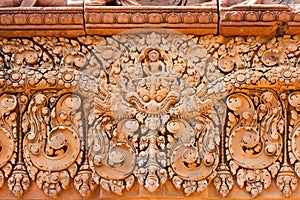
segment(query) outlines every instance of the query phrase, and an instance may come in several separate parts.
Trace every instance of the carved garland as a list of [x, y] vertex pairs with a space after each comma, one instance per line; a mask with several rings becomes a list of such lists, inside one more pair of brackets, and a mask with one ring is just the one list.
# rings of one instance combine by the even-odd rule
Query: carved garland
[[[210, 100], [205, 100], [204, 95], [205, 86], [201, 72], [195, 65], [201, 57], [203, 66], [210, 57], [203, 45], [191, 43], [185, 36], [178, 36], [186, 40], [182, 44], [175, 42], [178, 35], [153, 34], [129, 36], [128, 40], [137, 44], [122, 44], [116, 38], [116, 43], [96, 49], [95, 53], [102, 52], [105, 56], [107, 51], [115, 51], [115, 55], [119, 54], [117, 49], [124, 49], [119, 58], [104, 66], [101, 71], [101, 81], [96, 99], [96, 110], [99, 115], [99, 119], [95, 126], [91, 141], [92, 145], [90, 154], [92, 170], [100, 177], [100, 184], [104, 189], [121, 195], [123, 189], [129, 190], [132, 185], [136, 176], [139, 183], [152, 193], [170, 177], [176, 188], [184, 187], [184, 192], [188, 195], [196, 191], [201, 191], [205, 189], [209, 182], [215, 175], [215, 170], [218, 164], [218, 146], [219, 137], [218, 130], [210, 127], [212, 123], [209, 117], [212, 107]], [[172, 49], [181, 49], [181, 52], [171, 52]], [[189, 62], [184, 52], [191, 58]], [[197, 51], [198, 55], [190, 52]], [[125, 50], [130, 48], [130, 52]]]
[[222, 195], [226, 196], [233, 187], [235, 180], [239, 187], [244, 187], [252, 196], [256, 196], [274, 180], [285, 196], [289, 196], [297, 187], [300, 158], [298, 154], [299, 142], [299, 72], [298, 68], [299, 40], [298, 36], [287, 36], [275, 38], [228, 38], [209, 36], [199, 37], [159, 33], [149, 33], [116, 35], [110, 38], [88, 36], [75, 39], [38, 37], [31, 39], [1, 39], [0, 44], [0, 84], [1, 88], [0, 101], [1, 111], [0, 122], [0, 161], [0, 186], [4, 185], [4, 178], [8, 179], [9, 189], [18, 197], [28, 190], [31, 181], [36, 181], [38, 187], [51, 197], [56, 197], [61, 190], [66, 190], [71, 179], [81, 195], [85, 197], [91, 194], [98, 184], [105, 190], [122, 195], [125, 189], [130, 190], [136, 180], [150, 192], [154, 192], [169, 179], [177, 189], [182, 189], [186, 195], [203, 191], [211, 181]]

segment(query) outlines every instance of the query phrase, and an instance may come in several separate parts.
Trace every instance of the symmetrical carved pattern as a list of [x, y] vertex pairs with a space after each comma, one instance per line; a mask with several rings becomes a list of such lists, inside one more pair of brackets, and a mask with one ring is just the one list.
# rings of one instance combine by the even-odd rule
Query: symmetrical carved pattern
[[212, 182], [221, 195], [226, 196], [236, 185], [246, 190], [254, 197], [260, 194], [273, 183], [288, 198], [297, 187], [300, 174], [299, 135], [300, 103], [299, 36], [289, 36], [269, 38], [258, 37], [230, 38], [209, 35], [200, 37], [170, 33], [145, 32], [138, 34], [124, 34], [111, 37], [87, 36], [72, 39], [51, 37], [37, 37], [30, 39], [0, 39], [0, 47], [0, 114], [0, 186], [3, 187], [6, 179], [8, 187], [15, 196], [20, 197], [27, 191], [33, 181], [47, 195], [56, 198], [62, 190], [66, 190], [73, 179], [74, 186], [83, 197], [88, 197], [100, 185], [102, 190], [121, 195], [138, 183], [154, 194], [165, 182], [171, 182], [176, 189], [181, 189], [185, 195], [201, 192]]
[[[144, 27], [151, 28], [168, 28], [181, 31], [188, 34], [202, 35], [219, 33], [226, 36], [238, 35], [243, 36], [253, 35], [268, 36], [272, 35], [277, 36], [281, 36], [287, 34], [300, 34], [299, 26], [300, 16], [299, 10], [300, 6], [300, 0], [187, 0], [77, 0], [2, 0], [0, 3], [0, 34], [5, 37], [22, 37], [31, 37], [39, 35], [44, 36], [64, 36], [75, 37], [87, 34], [113, 35], [126, 30]], [[39, 9], [43, 7], [47, 9]]]
[[[104, 64], [101, 77], [102, 78], [96, 100], [96, 109], [100, 118], [95, 126], [93, 135], [91, 139], [91, 165], [96, 174], [100, 177], [100, 185], [107, 190], [111, 190], [120, 195], [125, 188], [129, 190], [134, 180], [133, 173], [137, 178], [139, 183], [153, 193], [160, 185], [165, 183], [169, 174], [175, 187], [179, 189], [183, 187], [186, 194], [204, 190], [210, 180], [215, 176], [215, 172], [218, 162], [218, 150], [219, 134], [218, 129], [214, 128], [209, 118], [212, 107], [211, 101], [205, 98], [206, 92], [200, 72], [194, 65], [203, 57], [203, 66], [208, 59], [207, 50], [201, 45], [190, 43], [191, 47], [185, 47], [181, 44], [175, 43], [176, 35], [169, 35], [149, 34], [144, 41], [138, 35], [130, 39], [140, 42], [135, 46], [128, 48], [135, 48], [136, 54], [131, 56], [126, 52], [114, 53], [121, 55], [121, 59], [109, 62], [113, 64], [106, 67], [104, 53], [106, 51], [117, 51], [116, 43], [106, 40], [111, 43], [111, 47], [102, 47], [102, 59]], [[186, 57], [181, 51], [174, 55], [169, 53], [174, 46], [179, 50], [181, 45], [187, 53]]]

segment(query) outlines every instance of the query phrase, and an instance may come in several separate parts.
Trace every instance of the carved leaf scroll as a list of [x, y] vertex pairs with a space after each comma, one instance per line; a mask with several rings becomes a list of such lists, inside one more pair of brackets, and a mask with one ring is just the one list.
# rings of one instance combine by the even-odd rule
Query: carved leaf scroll
[[13, 169], [12, 163], [14, 165], [16, 161], [17, 135], [17, 128], [16, 130], [17, 122], [17, 115], [16, 111], [17, 103], [17, 99], [15, 95], [7, 94], [2, 94], [0, 97], [0, 188], [2, 188], [4, 184], [5, 178], [8, 178], [11, 173]]
[[278, 170], [270, 170], [277, 163], [282, 151], [283, 117], [283, 109], [276, 93], [270, 90], [271, 91], [263, 91], [248, 96], [243, 93], [239, 93], [231, 94], [227, 99], [227, 105], [229, 109], [228, 115], [228, 121], [227, 136], [228, 140], [227, 144], [228, 148], [227, 155], [232, 173], [236, 175], [237, 183], [240, 187], [245, 187], [247, 191], [251, 193], [252, 196], [257, 196], [264, 188], [268, 188], [271, 183], [271, 177], [274, 177], [278, 172]]
[[[195, 44], [186, 37], [185, 41], [190, 44], [186, 46], [176, 42], [177, 35], [167, 35], [153, 33], [140, 36], [132, 36], [129, 46], [125, 48], [122, 43], [118, 43], [118, 36], [112, 40], [105, 41], [112, 46], [99, 46], [94, 52], [104, 65], [101, 71], [101, 81], [95, 98], [96, 108], [99, 119], [95, 125], [90, 141], [90, 164], [94, 172], [100, 179], [100, 185], [106, 190], [121, 195], [124, 189], [130, 189], [134, 175], [138, 182], [151, 192], [156, 191], [159, 186], [165, 183], [169, 175], [177, 189], [184, 188], [184, 192], [188, 195], [196, 191], [200, 192], [204, 190], [215, 175], [215, 170], [218, 164], [218, 145], [220, 140], [219, 131], [210, 119], [212, 105], [201, 75], [206, 61], [208, 60], [207, 51], [202, 45]], [[178, 52], [178, 55], [169, 53], [172, 45], [177, 46], [183, 45], [182, 52]], [[121, 55], [121, 59], [109, 57], [113, 52], [117, 55]], [[127, 52], [127, 48], [131, 49], [132, 53]], [[112, 53], [106, 55], [106, 51]], [[122, 50], [117, 51], [116, 47]]]
[[[35, 180], [38, 187], [51, 197], [57, 197], [59, 191], [66, 190], [73, 177], [75, 186], [82, 196], [88, 197], [98, 185], [121, 196], [125, 190], [130, 190], [136, 181], [152, 193], [169, 179], [177, 189], [182, 189], [186, 195], [203, 191], [212, 180], [215, 186], [223, 196], [228, 194], [235, 182], [253, 196], [257, 196], [274, 181], [285, 196], [289, 196], [297, 187], [299, 174], [298, 135], [299, 123], [299, 40], [298, 36], [287, 36], [272, 38], [248, 37], [225, 38], [212, 36], [197, 37], [184, 35], [159, 33], [144, 33], [136, 35], [126, 34], [103, 38], [96, 36], [87, 36], [76, 38], [36, 37], [32, 39], [0, 39], [0, 85], [3, 93], [0, 97], [0, 187], [7, 180], [9, 188], [18, 198], [28, 189], [31, 181]], [[21, 106], [16, 103], [20, 92], [28, 99]], [[21, 117], [22, 127], [17, 128], [18, 113]], [[74, 93], [70, 93], [73, 88], [79, 89]], [[88, 99], [88, 107], [82, 103]], [[88, 148], [83, 152], [85, 141]], [[22, 135], [16, 130], [23, 130]], [[17, 153], [24, 153], [20, 157]], [[93, 95], [96, 89], [95, 100]]]
[[28, 110], [25, 116], [25, 121], [29, 120], [29, 126], [24, 139], [24, 156], [29, 174], [32, 179], [37, 181], [37, 185], [48, 195], [55, 198], [62, 189], [67, 189], [71, 177], [74, 177], [77, 171], [77, 164], [81, 163], [82, 145], [80, 139], [78, 138], [82, 136], [82, 129], [81, 114], [79, 110], [81, 106], [81, 99], [79, 96], [71, 94], [64, 94], [59, 96], [51, 92], [42, 92], [34, 95], [29, 104]]

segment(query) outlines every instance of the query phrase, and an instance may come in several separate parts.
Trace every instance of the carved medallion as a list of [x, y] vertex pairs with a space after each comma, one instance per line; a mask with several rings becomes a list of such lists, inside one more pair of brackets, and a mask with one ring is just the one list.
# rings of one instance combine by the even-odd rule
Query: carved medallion
[[[138, 45], [129, 48], [139, 48], [130, 53], [122, 52], [121, 57], [110, 63], [107, 68], [103, 66], [101, 73], [101, 82], [95, 99], [96, 109], [99, 119], [95, 126], [91, 142], [90, 155], [92, 168], [95, 173], [101, 179], [100, 183], [104, 189], [113, 191], [118, 194], [122, 194], [123, 189], [129, 189], [133, 181], [133, 175], [137, 178], [138, 182], [151, 192], [156, 191], [159, 186], [165, 183], [169, 175], [177, 189], [183, 187], [186, 194], [204, 190], [211, 179], [215, 175], [214, 171], [218, 164], [218, 152], [219, 130], [214, 127], [210, 119], [212, 104], [205, 91], [206, 89], [199, 71], [193, 62], [205, 57], [207, 53], [203, 47], [199, 46], [200, 55], [196, 55], [194, 51], [197, 46], [188, 46], [187, 50], [190, 61], [182, 54], [170, 54], [167, 50], [172, 44], [173, 35], [166, 39], [160, 34], [153, 33], [145, 35], [146, 40], [143, 46]], [[106, 51], [120, 54], [114, 47], [104, 47], [101, 52], [101, 61], [107, 57]], [[136, 36], [133, 41], [141, 36]]]

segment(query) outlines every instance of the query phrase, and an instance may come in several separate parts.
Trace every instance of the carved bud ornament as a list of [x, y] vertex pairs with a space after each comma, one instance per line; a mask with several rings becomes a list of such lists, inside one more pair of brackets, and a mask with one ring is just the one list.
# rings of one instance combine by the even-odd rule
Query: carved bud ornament
[[226, 196], [235, 187], [242, 188], [255, 198], [274, 183], [286, 198], [297, 188], [300, 168], [299, 141], [300, 102], [299, 41], [298, 36], [288, 36], [267, 38], [259, 37], [241, 37], [227, 38], [209, 35], [199, 37], [159, 31], [155, 32], [126, 33], [109, 37], [87, 36], [70, 39], [61, 37], [36, 37], [29, 39], [0, 39], [0, 50], [0, 187], [7, 183], [9, 189], [15, 196], [20, 197], [27, 191], [33, 182], [48, 196], [55, 198], [72, 183], [83, 197], [89, 197], [99, 184], [101, 189], [121, 195], [129, 191], [136, 184], [155, 194], [160, 187], [169, 182], [186, 195], [204, 191], [211, 182], [222, 195]]

